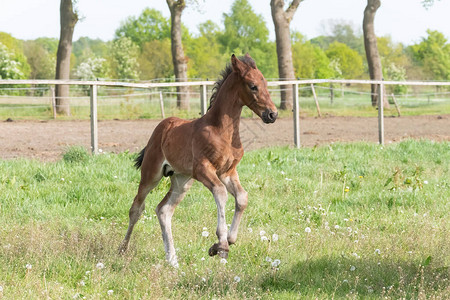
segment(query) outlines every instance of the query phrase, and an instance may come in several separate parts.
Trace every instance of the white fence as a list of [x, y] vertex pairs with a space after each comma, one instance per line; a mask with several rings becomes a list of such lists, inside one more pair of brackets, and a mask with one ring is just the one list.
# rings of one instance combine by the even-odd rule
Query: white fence
[[[182, 82], [164, 83], [135, 83], [117, 82], [95, 81], [57, 80], [0, 80], [0, 85], [81, 85], [90, 86], [90, 112], [91, 134], [91, 149], [94, 154], [98, 154], [97, 99], [97, 90], [99, 86], [107, 86], [150, 89], [168, 87], [191, 86], [200, 86], [200, 102], [201, 114], [204, 115], [207, 110], [207, 86], [212, 86], [216, 82], [210, 81]], [[422, 86], [450, 86], [450, 82], [395, 81], [354, 80], [344, 80], [317, 79], [313, 80], [268, 81], [268, 86], [292, 86], [294, 94], [293, 107], [294, 144], [298, 149], [301, 145], [300, 138], [300, 132], [299, 85], [311, 86], [316, 103], [319, 116], [320, 112], [314, 88], [314, 84], [365, 84], [367, 85], [374, 84], [378, 85], [378, 99], [383, 99], [384, 85], [391, 85]], [[378, 101], [378, 127], [379, 143], [384, 145], [384, 118], [382, 101]], [[162, 105], [161, 109], [163, 113]]]

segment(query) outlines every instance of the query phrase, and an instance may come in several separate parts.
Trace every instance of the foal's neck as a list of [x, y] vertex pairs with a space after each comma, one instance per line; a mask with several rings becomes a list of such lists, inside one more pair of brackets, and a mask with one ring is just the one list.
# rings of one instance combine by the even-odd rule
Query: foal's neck
[[212, 106], [205, 116], [209, 124], [217, 128], [221, 136], [232, 143], [235, 146], [241, 146], [239, 132], [240, 118], [243, 106], [238, 94], [239, 86], [238, 88], [239, 82], [237, 76], [233, 73], [228, 76], [228, 77], [217, 92], [216, 98]]

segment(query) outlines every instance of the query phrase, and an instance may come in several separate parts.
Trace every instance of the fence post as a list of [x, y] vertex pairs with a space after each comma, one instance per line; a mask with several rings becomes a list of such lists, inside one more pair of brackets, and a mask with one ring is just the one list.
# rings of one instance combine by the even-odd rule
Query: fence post
[[200, 86], [200, 90], [201, 98], [200, 96], [201, 106], [201, 114], [202, 116], [206, 114], [207, 110], [207, 92], [206, 85], [202, 85]]
[[378, 98], [378, 118], [379, 140], [379, 144], [384, 145], [384, 114], [383, 110], [384, 110], [383, 102], [384, 97], [383, 93], [384, 89], [384, 84], [382, 83], [378, 86], [379, 88], [378, 93], [379, 97]]
[[294, 130], [294, 143], [296, 148], [300, 148], [300, 138], [299, 109], [299, 101], [298, 84], [294, 84], [293, 87], [293, 110]]
[[320, 108], [318, 101], [318, 99], [315, 91], [314, 84], [311, 84], [311, 88], [315, 102], [318, 114], [318, 117], [321, 117]]
[[162, 119], [165, 119], [165, 117], [164, 104], [162, 91], [160, 91], [160, 103], [161, 115]]
[[333, 104], [334, 96], [334, 90], [333, 85], [334, 84], [330, 83], [330, 102], [331, 106]]
[[51, 97], [53, 113], [53, 118], [56, 119], [56, 103], [55, 92], [55, 88], [53, 86], [49, 89], [51, 89]]
[[90, 114], [91, 136], [91, 149], [93, 154], [98, 154], [98, 132], [97, 111], [97, 85], [91, 85], [90, 88]]

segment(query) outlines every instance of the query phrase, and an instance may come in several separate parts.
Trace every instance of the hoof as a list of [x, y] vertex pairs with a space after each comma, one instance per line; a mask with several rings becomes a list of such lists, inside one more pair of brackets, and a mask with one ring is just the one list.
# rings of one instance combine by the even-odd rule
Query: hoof
[[219, 257], [224, 258], [228, 258], [228, 249], [225, 249], [219, 248], [219, 244], [215, 243], [209, 250], [209, 255], [212, 256], [219, 255]]
[[128, 243], [124, 243], [124, 242], [119, 246], [118, 250], [118, 254], [121, 255], [122, 255], [127, 251], [128, 245]]

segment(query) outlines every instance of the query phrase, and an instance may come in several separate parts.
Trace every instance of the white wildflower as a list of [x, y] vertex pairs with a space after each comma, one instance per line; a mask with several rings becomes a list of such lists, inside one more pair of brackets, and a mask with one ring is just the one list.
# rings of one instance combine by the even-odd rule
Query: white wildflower
[[311, 232], [311, 228], [310, 227], [306, 227], [305, 230], [306, 233], [310, 233]]
[[235, 276], [234, 279], [234, 280], [236, 283], [240, 282], [241, 278], [239, 276]]
[[272, 262], [272, 259], [271, 258], [267, 256], [265, 259], [266, 262]]
[[263, 236], [267, 233], [263, 230], [261, 230], [259, 234], [261, 235], [259, 236]]
[[272, 237], [272, 241], [276, 242], [276, 240], [277, 242], [279, 238], [278, 234], [273, 234]]
[[30, 264], [26, 264], [26, 266], [25, 266], [27, 270], [31, 270], [32, 269], [32, 265]]
[[265, 236], [261, 236], [261, 241], [268, 241], [268, 238]]
[[271, 264], [271, 266], [275, 268], [276, 267], [278, 267], [281, 263], [281, 261], [279, 259], [275, 259]]
[[350, 268], [350, 272], [351, 270], [352, 272], [356, 270], [356, 267], [355, 266], [351, 266]]
[[339, 225], [335, 225], [334, 227], [335, 229], [339, 229], [341, 227]]
[[208, 237], [209, 236], [209, 232], [207, 231], [203, 231], [202, 234], [203, 237]]
[[223, 265], [227, 264], [227, 259], [223, 258], [220, 260], [220, 263], [224, 264]]
[[97, 269], [102, 269], [106, 266], [101, 262], [99, 262], [96, 266]]
[[107, 293], [108, 297], [109, 296], [113, 295], [114, 291], [112, 290], [108, 290]]
[[380, 249], [375, 249], [374, 253], [379, 255], [381, 253]]
[[253, 232], [252, 228], [249, 227], [248, 230], [249, 233], [252, 233]]

